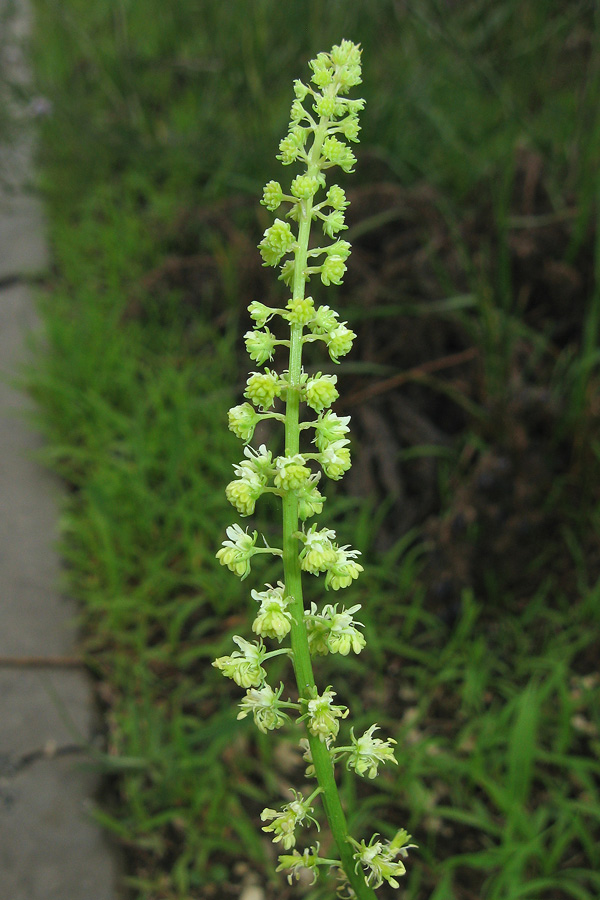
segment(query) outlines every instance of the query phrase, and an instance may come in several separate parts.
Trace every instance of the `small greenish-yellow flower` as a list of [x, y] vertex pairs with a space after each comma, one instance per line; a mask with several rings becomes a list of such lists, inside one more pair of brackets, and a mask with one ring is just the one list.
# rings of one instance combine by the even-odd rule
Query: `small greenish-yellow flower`
[[347, 328], [346, 323], [341, 323], [329, 332], [326, 343], [331, 359], [337, 363], [340, 356], [345, 356], [351, 349], [353, 341], [357, 335], [351, 329]]
[[244, 336], [246, 348], [248, 354], [252, 360], [261, 365], [267, 361], [272, 359], [277, 341], [275, 336], [267, 327], [263, 330], [254, 330], [246, 332]]
[[263, 199], [261, 200], [261, 204], [271, 211], [276, 211], [282, 202], [283, 200], [283, 192], [280, 183], [272, 180], [265, 185], [263, 192]]
[[228, 411], [229, 428], [237, 437], [246, 442], [251, 441], [256, 426], [261, 418], [251, 404], [247, 403], [233, 407]]
[[327, 743], [336, 738], [339, 730], [339, 719], [347, 717], [349, 710], [345, 707], [333, 705], [333, 699], [337, 693], [328, 688], [321, 694], [307, 701], [307, 726], [310, 732], [322, 741]]
[[324, 451], [320, 455], [320, 461], [326, 476], [333, 480], [339, 480], [351, 467], [350, 451], [346, 445], [350, 442], [346, 439], [342, 439], [328, 444]]
[[339, 185], [332, 185], [329, 189], [326, 195], [326, 201], [335, 211], [342, 211], [349, 205], [349, 201], [347, 201], [345, 192]]
[[334, 210], [328, 215], [323, 217], [322, 225], [324, 233], [330, 237], [334, 237], [338, 232], [347, 228], [345, 221], [344, 212]]
[[300, 155], [305, 157], [304, 148], [304, 144], [308, 133], [308, 129], [303, 129], [298, 125], [294, 125], [290, 130], [287, 136], [280, 141], [279, 147], [280, 153], [276, 156], [284, 165], [288, 165], [296, 161]]
[[314, 111], [321, 117], [326, 118], [332, 118], [335, 112], [336, 106], [336, 99], [334, 95], [329, 94], [321, 95], [320, 94], [316, 96], [316, 100], [313, 106]]
[[401, 856], [405, 857], [409, 848], [416, 846], [406, 843], [402, 845], [395, 839], [399, 837], [407, 842], [411, 837], [403, 830], [390, 842], [377, 840], [378, 834], [374, 835], [368, 845], [364, 841], [358, 842], [350, 837], [348, 839], [356, 849], [354, 856], [357, 872], [362, 865], [367, 883], [375, 889], [381, 886], [384, 880], [388, 882], [392, 888], [399, 888], [398, 878], [405, 874], [405, 865], [396, 857]]
[[282, 280], [288, 287], [292, 285], [295, 269], [295, 258], [286, 259], [281, 266], [281, 273], [278, 280]]
[[244, 396], [263, 409], [268, 409], [273, 405], [275, 398], [280, 394], [280, 383], [276, 372], [267, 369], [263, 372], [255, 372], [251, 374], [247, 381], [247, 387]]
[[309, 64], [313, 71], [311, 80], [317, 87], [322, 88], [332, 83], [334, 74], [330, 56], [328, 53], [320, 52], [317, 57], [309, 62]]
[[239, 636], [235, 635], [232, 640], [240, 647], [240, 651], [235, 651], [229, 656], [225, 656], [215, 660], [212, 665], [222, 671], [225, 676], [232, 679], [242, 688], [256, 687], [260, 686], [266, 677], [266, 673], [261, 664], [266, 654], [265, 648], [261, 641], [257, 643], [252, 643]]
[[349, 242], [343, 239], [339, 239], [326, 248], [326, 252], [332, 255], [337, 256], [345, 260], [348, 258], [351, 252], [351, 246]]
[[338, 324], [338, 313], [326, 305], [321, 305], [315, 310], [315, 314], [310, 324], [310, 329], [313, 334], [327, 334], [333, 330]]
[[256, 553], [255, 546], [257, 535], [256, 530], [251, 536], [238, 525], [234, 524], [225, 530], [229, 540], [223, 541], [223, 545], [216, 555], [222, 565], [226, 566], [235, 574], [240, 576], [242, 580], [246, 578], [251, 568], [250, 559]]
[[298, 100], [303, 101], [309, 93], [309, 88], [300, 79], [296, 79], [293, 84], [294, 90], [295, 95]]
[[305, 298], [290, 299], [287, 304], [287, 317], [290, 324], [299, 324], [304, 326], [309, 324], [315, 316], [315, 311], [314, 302], [312, 297], [303, 297]]
[[332, 540], [336, 536], [334, 531], [330, 529], [322, 529], [318, 532], [315, 524], [306, 533], [301, 535], [304, 545], [300, 553], [300, 564], [302, 570], [315, 574], [326, 571], [335, 562], [337, 555], [336, 547]]
[[292, 104], [290, 112], [290, 124], [294, 126], [298, 125], [303, 119], [307, 118], [307, 113], [301, 102], [297, 99], [295, 99]]
[[358, 655], [366, 644], [364, 636], [357, 629], [357, 625], [363, 627], [361, 623], [353, 619], [353, 615], [361, 608], [360, 603], [347, 609], [342, 608], [341, 612], [337, 612], [337, 606], [326, 605], [323, 610], [323, 617], [329, 620], [329, 631], [327, 639], [327, 646], [330, 652], [347, 656], [351, 650]]
[[285, 587], [282, 582], [278, 582], [277, 588], [266, 584], [267, 590], [260, 592], [252, 590], [251, 595], [261, 606], [251, 629], [258, 635], [275, 639], [280, 641], [290, 632], [292, 616], [288, 608], [291, 597], [284, 597]]
[[255, 322], [257, 327], [262, 328], [272, 317], [278, 310], [267, 306], [259, 301], [253, 301], [248, 305], [248, 310], [251, 317]]
[[331, 61], [334, 67], [334, 74], [335, 80], [339, 86], [340, 93], [345, 93], [352, 87], [361, 83], [361, 50], [359, 46], [348, 40], [343, 40], [340, 44], [333, 47], [331, 51]]
[[284, 849], [290, 849], [295, 846], [296, 841], [295, 832], [296, 827], [303, 824], [307, 820], [319, 825], [312, 816], [313, 809], [300, 793], [290, 789], [295, 799], [291, 802], [283, 806], [281, 811], [265, 808], [261, 814], [261, 821], [274, 820], [268, 825], [263, 827], [263, 831], [270, 832], [275, 835], [272, 839], [274, 843], [281, 842]]
[[305, 487], [312, 474], [300, 453], [290, 457], [278, 457], [275, 461], [276, 473], [274, 479], [275, 486], [281, 490], [286, 491], [297, 491]]
[[350, 729], [352, 743], [347, 760], [347, 767], [355, 770], [359, 776], [364, 776], [366, 772], [369, 778], [374, 779], [378, 773], [378, 765], [389, 761], [398, 764], [391, 746], [397, 742], [390, 738], [385, 740], [373, 737], [374, 732], [380, 729], [374, 724], [359, 738], [355, 738], [353, 728]]
[[337, 285], [341, 284], [347, 267], [342, 257], [334, 255], [328, 255], [323, 262], [320, 268], [320, 275], [322, 283], [327, 286], [333, 283]]
[[249, 516], [254, 512], [256, 500], [261, 496], [264, 491], [264, 486], [262, 480], [255, 474], [250, 473], [243, 478], [238, 480], [234, 480], [227, 485], [225, 493], [228, 500], [238, 511], [243, 516]]
[[318, 614], [316, 603], [312, 602], [310, 612], [305, 609], [305, 623], [308, 637], [309, 649], [312, 656], [319, 655], [323, 656], [329, 654], [329, 647], [327, 642], [330, 631], [330, 623], [326, 617]]
[[310, 652], [314, 655], [326, 655], [331, 652], [347, 656], [351, 650], [358, 654], [366, 644], [364, 637], [355, 626], [363, 624], [353, 619], [353, 614], [360, 609], [360, 605], [356, 605], [348, 609], [343, 608], [341, 612], [337, 612], [337, 605], [326, 605], [320, 615], [317, 611], [316, 604], [312, 603], [310, 612], [305, 611], [305, 623], [307, 628]]
[[259, 245], [259, 249], [262, 257], [265, 264], [273, 266], [278, 264], [282, 257], [294, 247], [295, 242], [295, 238], [288, 223], [280, 219], [275, 219], [274, 223], [265, 230], [263, 238]]
[[291, 183], [291, 191], [292, 195], [299, 199], [304, 200], [309, 199], [316, 194], [320, 186], [319, 179], [315, 176], [306, 174], [296, 176]]
[[276, 870], [278, 872], [287, 869], [291, 870], [286, 879], [290, 885], [293, 883], [293, 878], [300, 880], [301, 876], [301, 870], [312, 870], [312, 881], [308, 884], [315, 884], [318, 876], [319, 854], [319, 843], [315, 841], [316, 845], [315, 848], [306, 848], [301, 855], [296, 849], [289, 855], [281, 855], [278, 857], [279, 865]]
[[256, 725], [261, 732], [265, 733], [279, 728], [289, 721], [289, 716], [279, 708], [279, 701], [283, 688], [283, 683], [277, 692], [273, 691], [270, 685], [266, 684], [259, 688], [252, 687], [248, 689], [245, 697], [240, 702], [240, 711], [237, 716], [238, 721], [245, 718], [248, 714], [252, 714]]
[[359, 142], [359, 133], [361, 129], [356, 115], [352, 114], [337, 124], [337, 130], [343, 134], [345, 138], [354, 142]]
[[363, 571], [363, 567], [354, 561], [356, 556], [360, 555], [360, 551], [350, 550], [346, 546], [336, 548], [335, 554], [335, 558], [328, 568], [325, 580], [325, 586], [327, 590], [331, 587], [334, 591], [349, 586], [354, 579]]
[[314, 473], [304, 487], [297, 491], [298, 509], [299, 518], [303, 521], [310, 517], [321, 513], [325, 499], [316, 486], [316, 484], [319, 479], [319, 473]]
[[322, 152], [326, 160], [332, 165], [339, 165], [343, 171], [349, 173], [353, 171], [353, 167], [356, 162], [356, 158], [353, 152], [349, 146], [334, 136], [330, 134], [323, 143]]
[[305, 388], [306, 394], [306, 402], [314, 411], [319, 412], [331, 406], [339, 396], [339, 394], [335, 386], [337, 381], [337, 375], [324, 375], [319, 372], [307, 380]]
[[345, 435], [349, 432], [348, 423], [351, 421], [349, 416], [343, 417], [339, 416], [334, 412], [329, 409], [320, 415], [314, 424], [315, 430], [315, 435], [314, 442], [319, 450], [323, 452], [329, 445], [345, 439]]

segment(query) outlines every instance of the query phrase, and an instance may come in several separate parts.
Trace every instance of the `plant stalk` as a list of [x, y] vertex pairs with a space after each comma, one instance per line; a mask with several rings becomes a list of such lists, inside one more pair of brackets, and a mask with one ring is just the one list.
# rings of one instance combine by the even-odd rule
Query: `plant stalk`
[[[283, 496], [283, 555], [284, 577], [292, 620], [290, 636], [293, 655], [293, 664], [300, 698], [310, 700], [316, 690], [309, 649], [307, 631], [305, 626], [298, 539], [294, 536], [299, 529], [297, 496], [291, 491]], [[358, 900], [375, 900], [375, 893], [367, 884], [362, 873], [356, 871], [352, 848], [348, 841], [348, 829], [335, 778], [333, 763], [325, 743], [308, 732], [309, 745], [327, 819], [345, 872]], [[285, 422], [285, 456], [299, 454], [299, 421], [302, 343], [302, 325], [291, 324], [289, 367], [289, 385], [287, 391]], [[293, 299], [303, 299], [305, 292], [307, 256], [313, 200], [302, 200], [293, 284]], [[321, 120], [309, 155], [308, 174], [318, 173], [318, 161], [326, 131], [327, 120]]]

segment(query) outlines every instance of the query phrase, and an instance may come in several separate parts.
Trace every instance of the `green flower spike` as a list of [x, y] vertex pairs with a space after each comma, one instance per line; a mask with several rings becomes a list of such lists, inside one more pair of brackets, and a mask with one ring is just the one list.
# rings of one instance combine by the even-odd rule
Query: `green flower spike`
[[[322, 477], [338, 481], [350, 469], [349, 420], [331, 409], [339, 396], [336, 375], [303, 369], [302, 351], [309, 342], [335, 365], [350, 352], [356, 335], [332, 307], [307, 296], [307, 283], [314, 275], [317, 289], [342, 283], [352, 247], [338, 236], [346, 229], [345, 215], [348, 203], [343, 187], [327, 182], [332, 170], [352, 173], [357, 159], [350, 145], [359, 140], [358, 115], [365, 102], [346, 96], [361, 80], [361, 50], [353, 42], [345, 40], [310, 61], [310, 81], [295, 80], [288, 132], [279, 143], [279, 161], [297, 167], [284, 186], [276, 179], [265, 184], [261, 204], [277, 217], [266, 229], [258, 247], [264, 265], [279, 268], [278, 277], [287, 287], [285, 300], [273, 307], [255, 299], [248, 307], [251, 326], [244, 336], [247, 354], [259, 369], [288, 352], [287, 367], [249, 372], [243, 402], [229, 410], [229, 428], [246, 445], [242, 461], [234, 465], [234, 479], [226, 486], [226, 496], [242, 517], [251, 515], [265, 494], [282, 507], [282, 549], [256, 547], [257, 534], [232, 524], [216, 558], [242, 580], [248, 576], [258, 554], [281, 558], [282, 579], [250, 594], [258, 605], [251, 628], [258, 640], [252, 642], [235, 635], [237, 650], [214, 661], [213, 665], [247, 692], [239, 704], [238, 719], [251, 717], [259, 731], [303, 730], [299, 739], [308, 776], [318, 783], [310, 797], [292, 789], [293, 799], [279, 810], [265, 808], [262, 813], [263, 830], [287, 852], [280, 856], [277, 871], [287, 870], [289, 882], [305, 873], [315, 882], [321, 873], [332, 871], [339, 877], [338, 895], [357, 900], [375, 900], [374, 890], [384, 883], [397, 888], [411, 840], [402, 830], [391, 842], [374, 835], [368, 843], [350, 837], [336, 782], [335, 765], [342, 761], [359, 776], [375, 778], [382, 763], [395, 762], [392, 739], [376, 738], [376, 724], [356, 738], [352, 727], [346, 740], [336, 743], [349, 712], [332, 688], [318, 689], [312, 661], [327, 654], [360, 654], [366, 645], [361, 623], [353, 618], [361, 605], [304, 603], [302, 575], [325, 576], [319, 584], [334, 592], [350, 586], [363, 570], [358, 551], [337, 543], [336, 532], [322, 525], [301, 526], [302, 521], [321, 514], [326, 499], [319, 490]], [[318, 844], [302, 851], [294, 849], [301, 829], [319, 825], [313, 803], [320, 796], [339, 859], [321, 858]], [[282, 700], [284, 684], [275, 689], [266, 681], [269, 659], [286, 653], [294, 669], [298, 701]], [[249, 446], [258, 424], [266, 419], [270, 427], [283, 429], [275, 451]], [[268, 650], [263, 641], [277, 641], [276, 650]]]

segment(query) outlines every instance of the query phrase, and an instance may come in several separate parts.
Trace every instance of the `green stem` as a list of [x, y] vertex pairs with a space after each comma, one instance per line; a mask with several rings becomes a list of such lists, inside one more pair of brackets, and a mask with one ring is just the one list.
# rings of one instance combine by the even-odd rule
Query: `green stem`
[[[307, 632], [305, 627], [298, 539], [293, 536], [299, 531], [297, 496], [288, 491], [283, 497], [283, 562], [286, 593], [290, 598], [289, 609], [292, 614], [292, 622], [290, 634], [295, 674], [300, 698], [307, 700], [314, 696], [316, 689], [309, 649]], [[308, 732], [309, 745], [318, 783], [321, 789], [324, 808], [345, 872], [358, 900], [375, 900], [375, 894], [367, 884], [362, 873], [356, 871], [352, 848], [348, 841], [348, 828], [337, 788], [331, 755], [325, 744]], [[289, 385], [287, 391], [285, 422], [285, 456], [298, 454], [300, 429], [299, 414], [302, 364], [302, 325], [291, 324], [289, 367]], [[300, 203], [300, 217], [293, 286], [293, 299], [302, 299], [305, 294], [307, 258], [313, 202], [309, 199]], [[319, 170], [318, 162], [327, 126], [327, 119], [321, 119], [309, 156], [308, 174], [316, 175]]]

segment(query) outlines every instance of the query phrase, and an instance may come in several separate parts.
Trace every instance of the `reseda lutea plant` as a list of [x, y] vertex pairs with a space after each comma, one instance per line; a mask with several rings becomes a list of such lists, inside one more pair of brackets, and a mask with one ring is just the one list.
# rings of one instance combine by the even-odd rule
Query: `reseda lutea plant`
[[[410, 839], [403, 829], [389, 842], [376, 834], [367, 842], [350, 837], [335, 780], [334, 765], [342, 761], [360, 776], [376, 777], [380, 763], [395, 762], [391, 740], [375, 737], [376, 724], [358, 737], [350, 727], [348, 740], [339, 741], [340, 724], [350, 711], [337, 703], [333, 687], [316, 688], [311, 658], [330, 653], [360, 653], [366, 641], [354, 616], [361, 606], [344, 607], [333, 604], [303, 606], [302, 574], [324, 575], [325, 590], [339, 591], [360, 575], [359, 552], [337, 542], [334, 530], [304, 523], [321, 512], [325, 499], [319, 490], [319, 466], [329, 479], [339, 480], [351, 465], [347, 438], [349, 417], [340, 417], [330, 408], [338, 396], [335, 374], [307, 374], [302, 367], [302, 349], [308, 343], [323, 341], [334, 363], [350, 350], [355, 336], [334, 310], [304, 295], [307, 281], [317, 273], [324, 285], [341, 284], [350, 250], [349, 243], [336, 237], [343, 228], [347, 201], [343, 189], [334, 183], [327, 190], [325, 172], [336, 165], [351, 173], [356, 159], [347, 141], [358, 141], [358, 113], [365, 101], [344, 96], [361, 81], [360, 48], [347, 40], [311, 61], [311, 86], [295, 80], [289, 132], [279, 145], [282, 164], [303, 163], [305, 170], [292, 179], [289, 195], [276, 180], [266, 185], [262, 202], [273, 213], [286, 203], [289, 222], [277, 217], [258, 245], [265, 265], [281, 267], [280, 279], [292, 290], [285, 309], [271, 308], [255, 300], [248, 308], [255, 327], [244, 336], [249, 356], [259, 367], [272, 360], [278, 346], [289, 350], [288, 368], [279, 373], [267, 367], [250, 374], [244, 396], [249, 400], [229, 410], [229, 428], [248, 445], [260, 420], [277, 420], [285, 429], [285, 455], [276, 456], [263, 444], [256, 450], [246, 445], [243, 460], [234, 467], [236, 477], [226, 488], [226, 496], [242, 516], [251, 515], [260, 496], [270, 493], [281, 498], [283, 514], [282, 547], [257, 546], [258, 535], [233, 524], [216, 557], [242, 580], [249, 575], [253, 558], [262, 553], [282, 558], [283, 581], [250, 592], [259, 608], [252, 627], [258, 641], [233, 636], [238, 649], [212, 663], [245, 690], [238, 719], [251, 715], [261, 732], [278, 729], [293, 718], [305, 724], [307, 737], [302, 739], [308, 779], [317, 779], [314, 789], [302, 794], [291, 789], [292, 799], [279, 810], [265, 808], [262, 813], [263, 828], [285, 852], [279, 856], [279, 870], [289, 870], [289, 883], [304, 869], [312, 870], [314, 884], [320, 867], [337, 870], [339, 896], [367, 900], [384, 881], [398, 888]], [[296, 847], [300, 827], [316, 823], [314, 803], [320, 798], [337, 848], [338, 859], [320, 855], [319, 843], [299, 851]], [[290, 655], [296, 677], [298, 700], [284, 699], [284, 684], [274, 687], [267, 681], [267, 660], [282, 654]], [[309, 250], [309, 238], [312, 222], [318, 220], [329, 243]], [[280, 339], [266, 324], [279, 318], [286, 322], [290, 332]], [[300, 450], [300, 432], [311, 434], [314, 451]], [[300, 409], [307, 406], [316, 416], [301, 422]], [[290, 644], [269, 649], [265, 641], [286, 642]]]

